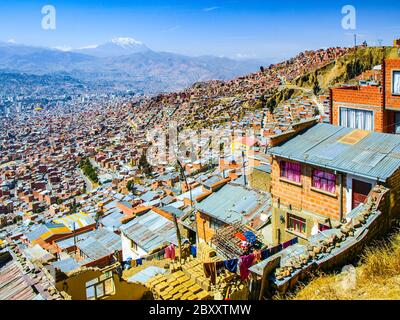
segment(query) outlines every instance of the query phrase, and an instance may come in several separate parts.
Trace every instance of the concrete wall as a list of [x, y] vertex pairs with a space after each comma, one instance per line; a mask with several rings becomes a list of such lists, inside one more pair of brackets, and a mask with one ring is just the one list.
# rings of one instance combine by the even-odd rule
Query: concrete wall
[[[72, 300], [87, 300], [86, 293], [86, 283], [101, 276], [104, 273], [99, 269], [89, 269], [80, 271], [69, 277], [64, 280], [57, 282], [56, 287], [59, 291], [65, 291], [69, 296], [70, 294]], [[114, 294], [103, 298], [102, 300], [140, 300], [145, 292], [148, 291], [147, 288], [140, 284], [136, 283], [129, 283], [123, 280], [120, 280], [118, 275], [114, 273], [113, 278], [115, 290]]]

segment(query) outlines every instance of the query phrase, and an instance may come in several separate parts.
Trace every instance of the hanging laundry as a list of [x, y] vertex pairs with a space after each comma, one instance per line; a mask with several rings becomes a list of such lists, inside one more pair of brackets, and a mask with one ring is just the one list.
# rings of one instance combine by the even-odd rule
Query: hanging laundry
[[217, 277], [216, 268], [216, 263], [214, 262], [212, 263], [204, 263], [203, 266], [204, 272], [207, 278], [210, 278], [210, 282], [214, 285], [216, 284], [216, 275]]
[[197, 249], [195, 245], [191, 245], [190, 247], [190, 251], [192, 256], [195, 257], [197, 256]]
[[255, 251], [253, 252], [254, 256], [254, 264], [260, 262], [262, 260], [261, 251]]
[[274, 246], [276, 247], [273, 247], [269, 249], [270, 253], [270, 255], [273, 255], [279, 252], [278, 250], [278, 246]]
[[175, 248], [174, 244], [171, 244], [170, 247], [170, 259], [175, 260], [176, 255]]
[[292, 240], [288, 240], [290, 241], [286, 241], [286, 242], [282, 244], [282, 248], [285, 249], [290, 246], [292, 245]]
[[248, 277], [250, 273], [250, 271], [248, 270], [253, 264], [254, 258], [254, 254], [249, 254], [251, 255], [243, 256], [240, 259], [240, 264], [239, 266], [241, 278], [242, 280], [246, 280]]
[[256, 235], [252, 232], [250, 231], [246, 231], [244, 234], [245, 237], [247, 242], [248, 242], [253, 245], [256, 241], [257, 239]]
[[237, 259], [234, 259], [230, 260], [224, 261], [224, 265], [227, 270], [233, 273], [235, 273], [237, 272], [237, 268], [239, 260]]
[[170, 259], [171, 257], [171, 250], [169, 245], [166, 249], [165, 247], [165, 259]]
[[143, 260], [141, 258], [136, 260], [136, 265], [138, 266], [142, 265]]
[[235, 234], [235, 237], [243, 241], [246, 241], [246, 237], [241, 233], [239, 232]]
[[271, 254], [269, 249], [267, 249], [261, 252], [262, 261], [263, 260], [268, 259]]

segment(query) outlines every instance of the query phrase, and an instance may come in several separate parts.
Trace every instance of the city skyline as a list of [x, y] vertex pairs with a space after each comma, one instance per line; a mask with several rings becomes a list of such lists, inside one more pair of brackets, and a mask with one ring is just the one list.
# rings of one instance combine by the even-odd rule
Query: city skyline
[[[350, 46], [354, 44], [353, 34], [357, 34], [358, 42], [366, 41], [371, 45], [390, 45], [393, 38], [400, 34], [400, 24], [395, 20], [400, 11], [395, 1], [386, 1], [384, 8], [371, 1], [360, 1], [329, 3], [318, 3], [314, 0], [300, 3], [289, 1], [284, 4], [278, 4], [267, 1], [249, 1], [244, 4], [242, 1], [204, 1], [200, 3], [192, 1], [103, 1], [99, 3], [89, 0], [79, 2], [55, 0], [48, 3], [21, 0], [17, 4], [1, 3], [0, 7], [3, 17], [0, 23], [0, 41], [55, 48], [66, 50], [98, 45], [118, 37], [129, 37], [141, 42], [156, 51], [173, 52], [192, 56], [211, 55], [242, 59], [284, 59], [294, 55], [301, 51], [332, 46]], [[44, 5], [53, 5], [56, 10], [56, 30], [44, 30], [40, 24], [44, 16], [41, 11]], [[343, 17], [342, 8], [346, 5], [352, 5], [356, 10], [356, 30], [344, 30], [341, 25]]]

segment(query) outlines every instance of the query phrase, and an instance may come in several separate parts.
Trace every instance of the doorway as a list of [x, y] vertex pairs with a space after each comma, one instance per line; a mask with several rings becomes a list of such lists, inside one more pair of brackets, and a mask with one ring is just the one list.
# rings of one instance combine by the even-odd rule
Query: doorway
[[352, 186], [352, 209], [353, 209], [364, 203], [372, 189], [372, 184], [357, 180], [353, 179]]

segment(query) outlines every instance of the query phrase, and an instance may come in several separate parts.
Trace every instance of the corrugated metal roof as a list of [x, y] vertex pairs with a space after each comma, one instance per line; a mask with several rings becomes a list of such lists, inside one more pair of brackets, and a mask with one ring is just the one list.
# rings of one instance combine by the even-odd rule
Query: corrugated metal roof
[[0, 300], [34, 300], [37, 296], [27, 279], [22, 272], [18, 264], [15, 260], [10, 260], [0, 266]]
[[111, 230], [114, 228], [118, 228], [122, 225], [121, 220], [124, 216], [125, 215], [121, 213], [119, 209], [113, 210], [110, 214], [100, 220], [103, 225]]
[[43, 236], [47, 234], [49, 234], [45, 237], [47, 237], [53, 234], [67, 234], [72, 232], [63, 224], [45, 223], [47, 224], [42, 224], [37, 227], [36, 227], [26, 234], [27, 239], [31, 242], [38, 239]]
[[368, 133], [365, 137], [354, 144], [345, 144], [340, 141], [343, 137], [357, 130], [343, 127], [326, 124], [318, 124], [280, 145], [269, 149], [269, 153], [273, 155], [288, 159], [331, 169], [346, 173], [349, 173], [380, 181], [386, 181], [400, 166], [400, 136], [396, 135], [372, 132]]
[[76, 235], [74, 238], [73, 234], [71, 237], [64, 239], [56, 241], [56, 244], [62, 249], [66, 249], [71, 247], [75, 245], [75, 239], [77, 243], [82, 241], [86, 239], [92, 235], [94, 231], [89, 231], [87, 232], [81, 233]]
[[138, 283], [145, 283], [150, 279], [154, 277], [159, 274], [164, 274], [168, 271], [166, 270], [155, 266], [151, 266], [137, 273], [128, 279], [128, 282], [131, 283], [140, 282]]
[[[259, 193], [253, 190], [249, 190], [242, 186], [241, 185], [227, 184], [218, 191], [212, 194], [204, 200], [197, 204], [196, 208], [204, 213], [214, 217], [221, 221], [229, 224], [238, 221], [240, 221], [245, 224], [251, 220], [258, 214], [259, 214], [269, 206], [270, 198], [265, 194]], [[253, 214], [249, 216], [252, 212]]]
[[166, 218], [151, 210], [147, 213], [134, 219], [130, 222], [120, 228], [124, 235], [131, 239], [133, 241], [141, 248], [148, 252], [164, 244], [173, 243], [177, 245], [176, 233], [174, 224]]
[[90, 225], [95, 224], [95, 223], [94, 219], [87, 214], [83, 212], [79, 212], [81, 213], [78, 213], [59, 218], [54, 220], [55, 223], [63, 224], [73, 231], [74, 227], [74, 223], [75, 225], [76, 230], [77, 229]]
[[61, 272], [68, 272], [77, 269], [81, 267], [81, 265], [72, 258], [67, 258], [69, 259], [65, 259], [57, 261], [52, 263], [52, 266], [61, 270]]
[[122, 246], [120, 237], [114, 233], [109, 231], [106, 229], [98, 229], [93, 231], [88, 238], [76, 244], [82, 252], [92, 260], [96, 260], [111, 254], [117, 250], [121, 250]]

